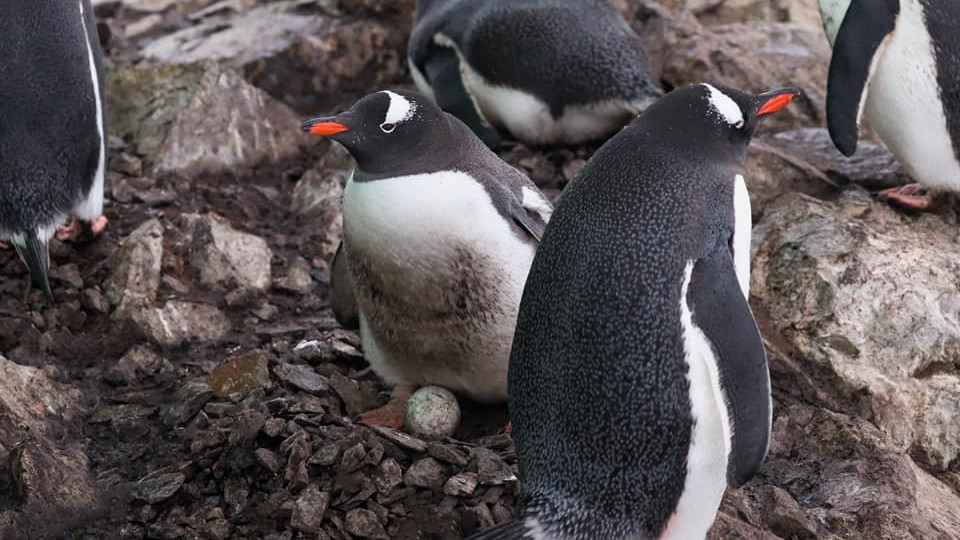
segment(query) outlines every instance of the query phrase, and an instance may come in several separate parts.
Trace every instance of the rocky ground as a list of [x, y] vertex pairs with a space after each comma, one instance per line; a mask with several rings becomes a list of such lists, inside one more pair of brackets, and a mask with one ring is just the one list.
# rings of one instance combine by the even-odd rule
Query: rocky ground
[[[106, 212], [111, 224], [102, 239], [52, 247], [55, 306], [23, 293], [28, 276], [12, 251], [0, 252], [0, 533], [6, 538], [235, 539], [458, 538], [508, 518], [518, 488], [512, 440], [501, 431], [507, 410], [464, 403], [464, 421], [455, 438], [431, 441], [354, 424], [355, 415], [384, 401], [387, 394], [363, 360], [356, 335], [337, 327], [328, 308], [328, 262], [340, 235], [339, 196], [351, 161], [342, 150], [299, 133], [301, 118], [342, 107], [372, 89], [410, 86], [403, 51], [412, 11], [411, 0], [94, 0], [109, 62], [110, 157]], [[666, 89], [705, 79], [755, 91], [792, 84], [807, 94], [762, 130], [746, 165], [755, 218], [752, 302], [769, 351], [775, 399], [773, 445], [759, 477], [726, 497], [712, 539], [960, 539], [960, 250], [955, 209], [948, 204], [936, 214], [906, 215], [874, 200], [870, 192], [906, 181], [896, 161], [880, 144], [863, 143], [855, 159], [841, 159], [822, 127], [828, 49], [813, 0], [668, 0], [658, 4], [619, 0], [619, 4], [648, 43], [651, 61]], [[555, 197], [591, 154], [591, 148], [539, 152], [508, 143], [500, 152]]]

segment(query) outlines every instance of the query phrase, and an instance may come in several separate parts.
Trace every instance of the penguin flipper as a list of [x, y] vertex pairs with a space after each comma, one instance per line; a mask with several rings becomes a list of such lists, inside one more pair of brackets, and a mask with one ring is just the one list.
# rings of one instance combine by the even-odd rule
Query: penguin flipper
[[476, 105], [463, 84], [460, 59], [455, 50], [449, 47], [434, 45], [429, 48], [423, 66], [423, 71], [432, 88], [438, 105], [444, 110], [455, 116], [465, 123], [487, 146], [494, 147], [500, 143], [501, 138], [497, 130], [490, 126], [477, 110]]
[[518, 519], [512, 519], [506, 522], [475, 534], [467, 538], [467, 540], [511, 540], [534, 539], [533, 531], [522, 521]]
[[878, 53], [888, 35], [895, 29], [897, 17], [900, 11], [899, 0], [852, 0], [836, 35], [829, 70], [827, 104], [828, 130], [835, 145], [845, 156], [852, 156], [857, 148], [860, 115], [866, 98], [867, 84]]
[[359, 330], [359, 310], [349, 276], [349, 270], [347, 266], [346, 257], [343, 253], [343, 242], [340, 243], [331, 263], [330, 288], [330, 304], [336, 321], [345, 328], [351, 330]]
[[28, 268], [34, 286], [43, 292], [49, 302], [54, 302], [54, 297], [49, 282], [49, 254], [47, 242], [39, 238], [35, 231], [27, 231], [12, 235], [11, 241], [17, 252]]
[[724, 394], [731, 427], [731, 452], [727, 473], [728, 485], [738, 487], [754, 476], [765, 458], [770, 438], [771, 416], [770, 378], [764, 347], [756, 323], [737, 278], [732, 257], [728, 249], [717, 249], [714, 253], [695, 262], [692, 271], [686, 301], [692, 313], [693, 322], [704, 334], [712, 345], [715, 353], [720, 384]]

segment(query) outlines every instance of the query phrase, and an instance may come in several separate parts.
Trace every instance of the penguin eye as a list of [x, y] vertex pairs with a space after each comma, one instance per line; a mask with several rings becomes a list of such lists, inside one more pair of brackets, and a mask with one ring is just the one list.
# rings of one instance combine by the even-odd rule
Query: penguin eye
[[380, 129], [385, 133], [391, 133], [395, 130], [396, 126], [395, 124], [391, 123], [384, 123], [380, 125]]
[[744, 120], [742, 119], [738, 120], [733, 126], [734, 128], [739, 129], [743, 127], [744, 125]]

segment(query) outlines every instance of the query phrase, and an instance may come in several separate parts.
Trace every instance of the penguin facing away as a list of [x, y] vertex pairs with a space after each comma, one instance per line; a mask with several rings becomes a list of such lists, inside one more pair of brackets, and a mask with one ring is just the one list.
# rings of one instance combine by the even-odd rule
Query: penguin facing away
[[785, 107], [798, 92], [791, 88], [755, 95], [702, 83], [669, 93], [603, 146], [566, 188], [542, 240], [524, 290], [509, 368], [509, 402], [521, 479], [517, 518], [471, 538], [557, 540], [618, 539], [702, 540], [712, 523], [726, 486], [739, 486], [754, 475], [766, 455], [771, 423], [770, 383], [764, 348], [749, 306], [750, 203], [741, 171], [748, 144], [764, 117]]
[[[856, 151], [860, 119], [864, 116], [912, 177], [921, 185], [934, 190], [960, 191], [960, 32], [960, 4], [952, 0], [820, 0], [819, 5], [826, 34], [833, 48], [829, 72], [827, 104], [828, 126], [833, 142], [843, 154], [850, 156]], [[921, 210], [928, 208], [933, 200], [918, 184], [883, 191], [881, 195], [901, 206]]]
[[[0, 182], [0, 240], [9, 240], [29, 268], [34, 285], [52, 299], [48, 276], [49, 261], [47, 242], [69, 217], [91, 222], [93, 231], [98, 234], [107, 223], [102, 214], [106, 143], [101, 52], [94, 14], [89, 0], [5, 0], [0, 6], [0, 54], [5, 59], [0, 65]], [[71, 226], [57, 233], [63, 239], [74, 238], [80, 229], [74, 220]]]
[[306, 121], [303, 130], [329, 137], [345, 146], [358, 162], [343, 194], [344, 239], [333, 264], [333, 296], [339, 298], [335, 312], [341, 320], [354, 312], [348, 297], [353, 296], [365, 355], [376, 373], [396, 390], [389, 404], [362, 417], [365, 423], [400, 427], [403, 422], [405, 399], [416, 385], [438, 384], [481, 401], [505, 401], [507, 362], [522, 289], [538, 243], [553, 206], [527, 177], [502, 161], [477, 138], [467, 126], [418, 93], [384, 91], [368, 95], [337, 116]]
[[443, 108], [468, 124], [490, 146], [500, 140], [496, 128], [503, 128], [524, 143], [535, 145], [570, 145], [609, 137], [662, 94], [649, 72], [641, 40], [620, 13], [606, 0], [417, 0], [415, 22], [409, 43], [408, 59], [416, 85]]

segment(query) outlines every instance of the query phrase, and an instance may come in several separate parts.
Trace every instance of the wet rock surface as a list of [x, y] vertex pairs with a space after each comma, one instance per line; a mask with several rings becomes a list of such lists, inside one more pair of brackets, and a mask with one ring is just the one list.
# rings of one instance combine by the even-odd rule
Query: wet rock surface
[[[110, 154], [106, 193], [109, 226], [102, 237], [86, 244], [51, 243], [51, 277], [59, 303], [48, 307], [36, 293], [24, 299], [25, 271], [13, 252], [0, 250], [0, 536], [16, 538], [457, 539], [509, 518], [520, 483], [505, 407], [461, 402], [460, 423], [454, 434], [435, 438], [357, 424], [357, 416], [386, 402], [389, 393], [364, 362], [357, 335], [339, 328], [329, 309], [329, 262], [341, 236], [340, 196], [353, 162], [342, 149], [299, 133], [301, 116], [335, 112], [368, 91], [410, 83], [403, 54], [413, 1], [108, 0], [96, 2], [109, 62]], [[769, 354], [774, 394], [774, 429], [770, 454], [758, 477], [727, 495], [710, 539], [960, 539], [958, 338], [960, 334], [955, 207], [920, 216], [899, 213], [875, 201], [868, 192], [908, 181], [894, 158], [866, 132], [857, 156], [847, 160], [834, 151], [822, 123], [828, 49], [812, 0], [665, 0], [659, 3], [622, 0], [618, 3], [647, 42], [658, 77], [670, 87], [705, 78], [754, 91], [797, 84], [807, 95], [762, 128], [745, 164], [755, 220], [752, 302]], [[497, 150], [503, 158], [531, 176], [554, 201], [595, 148], [535, 150], [509, 141]]]

